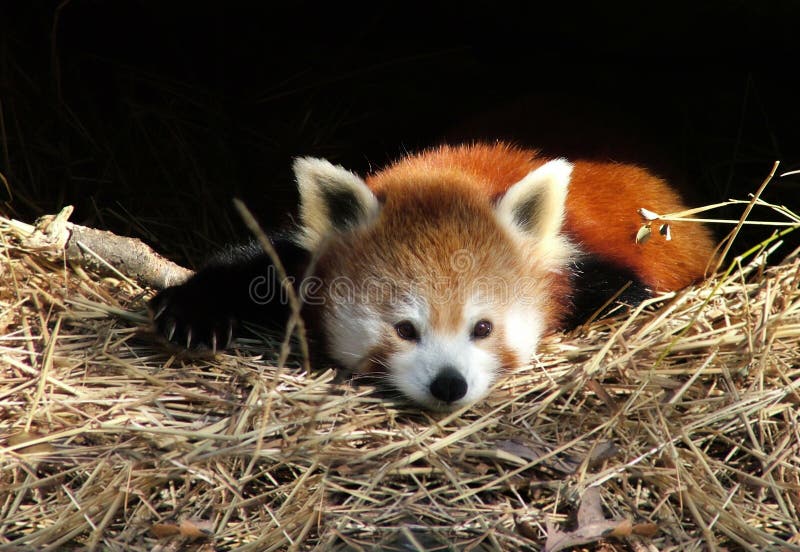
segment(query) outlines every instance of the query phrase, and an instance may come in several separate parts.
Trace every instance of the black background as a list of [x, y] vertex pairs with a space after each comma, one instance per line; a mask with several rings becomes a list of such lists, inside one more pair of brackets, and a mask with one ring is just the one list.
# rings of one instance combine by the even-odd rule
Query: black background
[[[77, 207], [72, 220], [140, 237], [180, 261], [195, 265], [218, 245], [246, 234], [229, 201], [236, 195], [246, 200], [268, 228], [287, 223], [296, 200], [289, 166], [293, 155], [319, 155], [363, 173], [416, 149], [445, 141], [504, 138], [542, 148], [547, 155], [621, 160], [641, 164], [670, 179], [695, 204], [744, 197], [755, 189], [777, 159], [782, 172], [800, 168], [800, 115], [798, 93], [797, 2], [745, 2], [441, 3], [375, 2], [367, 4], [323, 3], [120, 1], [0, 2], [0, 96], [3, 118], [2, 172], [9, 182], [13, 197], [0, 185], [5, 214], [28, 219], [70, 203]], [[800, 178], [791, 175], [772, 182], [766, 198], [798, 208]], [[748, 233], [742, 247], [762, 238], [765, 232]], [[737, 208], [717, 214], [735, 218]]]

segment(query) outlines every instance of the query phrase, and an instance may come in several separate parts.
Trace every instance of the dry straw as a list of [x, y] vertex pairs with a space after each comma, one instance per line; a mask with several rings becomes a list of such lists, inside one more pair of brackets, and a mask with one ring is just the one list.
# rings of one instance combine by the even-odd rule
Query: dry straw
[[[149, 290], [21, 251], [8, 225], [2, 225], [0, 269], [0, 550], [529, 550], [539, 550], [556, 531], [570, 532], [583, 498], [600, 499], [604, 518], [628, 524], [604, 545], [613, 550], [800, 550], [800, 257], [777, 247], [780, 236], [736, 259], [721, 276], [636, 309], [632, 314], [599, 320], [573, 334], [547, 337], [535, 362], [503, 379], [488, 400], [470, 409], [443, 415], [428, 414], [379, 396], [368, 384], [340, 378], [324, 365], [309, 372], [276, 363], [281, 340], [243, 339], [232, 353], [193, 358], [164, 350], [147, 334], [143, 306]], [[797, 228], [797, 216], [782, 212]]]

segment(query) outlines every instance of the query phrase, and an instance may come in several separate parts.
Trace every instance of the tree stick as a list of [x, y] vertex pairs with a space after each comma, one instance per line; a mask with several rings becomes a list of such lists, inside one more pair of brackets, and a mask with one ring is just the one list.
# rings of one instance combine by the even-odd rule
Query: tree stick
[[22, 247], [49, 256], [59, 256], [88, 268], [99, 269], [113, 272], [124, 279], [132, 278], [142, 285], [160, 289], [182, 283], [192, 275], [193, 271], [180, 266], [161, 256], [139, 239], [119, 236], [111, 232], [81, 226], [67, 221], [73, 210], [73, 206], [66, 206], [57, 215], [46, 215], [38, 219], [34, 226], [15, 220], [0, 217], [0, 222], [7, 224], [19, 236]]

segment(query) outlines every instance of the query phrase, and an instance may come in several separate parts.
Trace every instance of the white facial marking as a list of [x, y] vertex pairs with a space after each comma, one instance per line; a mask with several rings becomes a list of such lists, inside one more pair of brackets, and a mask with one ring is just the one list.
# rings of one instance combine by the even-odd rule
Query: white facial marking
[[364, 304], [346, 303], [339, 303], [335, 308], [327, 310], [324, 320], [330, 353], [333, 358], [347, 368], [356, 369], [378, 343], [384, 329], [384, 324], [378, 312]]
[[426, 332], [429, 313], [427, 305], [419, 298], [407, 298], [393, 308], [391, 320], [384, 320], [376, 304], [371, 304], [368, 298], [357, 294], [358, 290], [352, 290], [333, 298], [329, 297], [325, 299], [331, 301], [325, 315], [326, 333], [331, 356], [336, 360], [349, 369], [357, 369], [374, 350], [386, 332], [394, 331], [393, 326], [402, 321], [410, 321], [420, 334]]
[[521, 363], [527, 363], [533, 358], [544, 327], [544, 322], [540, 313], [532, 305], [512, 306], [505, 315], [505, 335], [506, 345], [516, 353]]
[[[435, 410], [453, 409], [477, 401], [485, 396], [494, 380], [499, 365], [497, 359], [490, 353], [478, 347], [469, 338], [469, 334], [465, 332], [461, 335], [435, 335], [429, 332], [421, 338], [417, 345], [392, 356], [389, 360], [389, 375], [396, 388], [409, 398], [422, 405]], [[465, 396], [449, 404], [439, 400], [431, 394], [430, 386], [441, 370], [449, 367], [457, 371], [467, 383], [467, 391]]]

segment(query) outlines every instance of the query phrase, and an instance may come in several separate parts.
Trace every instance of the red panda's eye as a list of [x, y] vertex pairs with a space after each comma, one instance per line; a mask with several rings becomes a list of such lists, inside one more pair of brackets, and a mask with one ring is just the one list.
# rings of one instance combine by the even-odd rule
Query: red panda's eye
[[492, 333], [493, 327], [491, 322], [487, 320], [479, 320], [475, 325], [472, 332], [472, 337], [476, 339], [480, 339], [488, 337]]
[[419, 336], [417, 330], [411, 321], [401, 321], [394, 326], [398, 336], [404, 340], [415, 341], [419, 339]]

